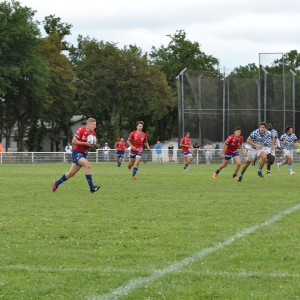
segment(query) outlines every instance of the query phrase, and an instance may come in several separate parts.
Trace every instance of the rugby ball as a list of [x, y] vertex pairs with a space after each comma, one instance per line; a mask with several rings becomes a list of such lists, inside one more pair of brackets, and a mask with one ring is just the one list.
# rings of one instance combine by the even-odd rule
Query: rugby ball
[[96, 142], [96, 137], [94, 135], [90, 134], [87, 138], [87, 141], [91, 144], [95, 144]]

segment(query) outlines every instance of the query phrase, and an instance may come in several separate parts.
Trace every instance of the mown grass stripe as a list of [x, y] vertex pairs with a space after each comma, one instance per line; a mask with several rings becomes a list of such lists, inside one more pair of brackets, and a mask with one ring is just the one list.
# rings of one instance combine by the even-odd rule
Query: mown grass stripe
[[119, 287], [112, 292], [101, 295], [88, 297], [88, 299], [93, 300], [115, 300], [124, 295], [128, 295], [132, 291], [138, 288], [144, 284], [148, 284], [160, 278], [169, 273], [175, 272], [188, 265], [199, 260], [208, 255], [231, 244], [237, 240], [250, 234], [279, 220], [285, 216], [290, 214], [295, 211], [300, 209], [300, 204], [297, 205], [278, 214], [266, 221], [249, 228], [246, 228], [234, 235], [228, 238], [223, 242], [218, 243], [213, 247], [207, 248], [200, 251], [191, 256], [186, 258], [179, 262], [176, 262], [167, 267], [160, 270], [154, 271], [150, 276], [142, 278], [136, 278], [131, 280], [122, 286]]

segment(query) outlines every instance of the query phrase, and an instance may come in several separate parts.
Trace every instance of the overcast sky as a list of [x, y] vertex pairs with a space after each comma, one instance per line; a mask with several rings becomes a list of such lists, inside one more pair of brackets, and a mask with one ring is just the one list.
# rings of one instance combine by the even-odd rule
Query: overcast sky
[[[109, 41], [117, 43], [120, 48], [130, 44], [135, 44], [145, 52], [150, 52], [152, 46], [158, 48], [162, 45], [167, 46], [170, 40], [166, 35], [174, 35], [176, 31], [181, 29], [185, 31], [189, 40], [200, 44], [200, 49], [207, 55], [211, 55], [220, 60], [220, 68], [234, 69], [239, 66], [244, 66], [250, 63], [259, 64], [259, 53], [285, 53], [295, 49], [300, 52], [300, 0], [180, 0], [153, 0], [149, 1], [141, 0], [53, 0], [49, 1], [41, 0], [20, 0], [22, 6], [27, 6], [36, 10], [35, 19], [41, 21], [50, 14], [60, 17], [62, 22], [72, 24], [72, 35], [66, 39], [76, 46], [78, 34], [107, 42]], [[271, 61], [281, 56], [270, 55]], [[265, 60], [267, 56], [263, 55], [260, 61]]]

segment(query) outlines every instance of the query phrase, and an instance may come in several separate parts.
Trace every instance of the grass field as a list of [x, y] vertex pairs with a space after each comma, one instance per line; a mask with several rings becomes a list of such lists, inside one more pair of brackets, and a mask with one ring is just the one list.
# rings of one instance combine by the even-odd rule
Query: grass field
[[294, 164], [295, 175], [290, 175], [287, 166], [282, 166], [280, 173], [273, 165], [272, 176], [262, 179], [257, 176], [257, 167], [249, 166], [241, 184], [232, 178], [233, 165], [228, 165], [215, 180], [211, 177], [218, 165], [191, 165], [186, 173], [179, 164], [141, 164], [136, 181], [131, 180], [131, 173], [124, 163], [119, 171], [114, 163], [92, 165], [94, 184], [101, 184], [100, 192], [90, 194], [83, 170], [52, 193], [51, 182], [60, 177], [70, 166], [66, 164], [24, 165], [0, 165], [1, 192], [0, 227], [0, 299], [153, 299], [300, 299], [300, 259], [299, 222], [300, 218], [299, 187], [300, 165]]

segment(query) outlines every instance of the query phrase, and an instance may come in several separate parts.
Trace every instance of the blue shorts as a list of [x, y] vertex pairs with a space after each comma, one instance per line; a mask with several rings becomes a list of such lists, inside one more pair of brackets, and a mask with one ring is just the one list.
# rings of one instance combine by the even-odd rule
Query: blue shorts
[[143, 155], [143, 153], [135, 153], [137, 154], [133, 153], [130, 153], [130, 159], [135, 159], [137, 157], [142, 157]]
[[192, 154], [189, 150], [188, 152], [182, 152], [183, 154], [183, 156], [192, 156]]
[[117, 157], [119, 157], [123, 158], [124, 156], [124, 151], [117, 151]]
[[225, 160], [229, 160], [233, 158], [234, 157], [239, 156], [239, 153], [237, 152], [233, 152], [235, 153], [225, 153]]
[[78, 163], [78, 161], [82, 158], [87, 158], [87, 153], [79, 152], [80, 151], [73, 150], [72, 155], [72, 159], [73, 163], [78, 165], [81, 166]]

